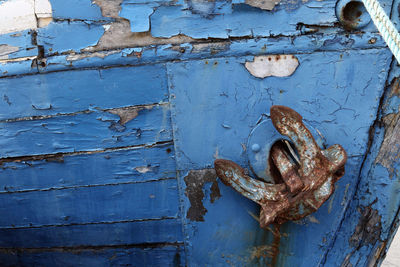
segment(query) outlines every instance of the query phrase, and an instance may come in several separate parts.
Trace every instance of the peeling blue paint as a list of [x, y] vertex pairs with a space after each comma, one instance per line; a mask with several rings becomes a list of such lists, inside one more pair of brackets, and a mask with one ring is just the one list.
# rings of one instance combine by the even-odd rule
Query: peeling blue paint
[[127, 5], [123, 5], [121, 11], [119, 15], [122, 17], [126, 18], [130, 21], [131, 31], [134, 32], [146, 32], [150, 30], [150, 15], [154, 12], [153, 8], [155, 8], [151, 5], [131, 4], [125, 4]]
[[[0, 265], [103, 266], [132, 264], [143, 266], [263, 266], [275, 262], [277, 266], [339, 266], [344, 263], [364, 266], [371, 260], [393, 233], [399, 206], [399, 159], [392, 155], [384, 158], [393, 160], [392, 166], [379, 158], [388, 129], [383, 127], [398, 114], [399, 97], [384, 86], [400, 75], [400, 68], [390, 64], [392, 57], [372, 22], [358, 31], [346, 32], [338, 23], [335, 13], [336, 1], [282, 1], [270, 11], [254, 7], [244, 0], [224, 1], [151, 1], [51, 0], [54, 20], [47, 27], [0, 36], [0, 43], [15, 47], [0, 63], [0, 209]], [[193, 170], [212, 169], [214, 158], [228, 158], [247, 168], [246, 143], [252, 129], [273, 104], [287, 105], [299, 112], [308, 123], [324, 135], [327, 144], [340, 143], [349, 154], [345, 175], [338, 183], [334, 194], [313, 216], [280, 227], [280, 243], [276, 244], [272, 231], [260, 229], [257, 219], [259, 207], [219, 182], [204, 181], [195, 191], [202, 193], [199, 206], [204, 208], [203, 221], [192, 221], [187, 214], [191, 206], [185, 178]], [[301, 64], [291, 76], [260, 79], [253, 76], [244, 67], [245, 62], [252, 61], [256, 55], [294, 54]], [[370, 240], [357, 240], [357, 227], [371, 219], [378, 220], [376, 235]], [[391, 11], [392, 1], [380, 1], [387, 13]], [[399, 26], [398, 9], [393, 8], [393, 22]], [[213, 196], [217, 190], [220, 198]]]

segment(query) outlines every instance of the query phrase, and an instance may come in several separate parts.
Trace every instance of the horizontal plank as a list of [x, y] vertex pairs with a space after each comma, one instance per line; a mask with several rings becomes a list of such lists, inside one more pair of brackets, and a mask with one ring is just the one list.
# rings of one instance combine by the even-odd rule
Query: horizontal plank
[[168, 95], [166, 71], [164, 65], [148, 65], [144, 66], [92, 70], [70, 71], [0, 79], [0, 93], [1, 97], [0, 106], [0, 120], [31, 116], [52, 115], [63, 113], [71, 113], [85, 110], [96, 107], [103, 109], [115, 108], [136, 105], [157, 103], [168, 100]]
[[53, 21], [46, 27], [37, 29], [37, 44], [43, 46], [45, 55], [63, 52], [72, 51], [78, 52], [82, 49], [92, 46], [95, 46], [105, 31], [102, 24], [77, 21], [63, 21], [59, 22]]
[[33, 190], [44, 190], [54, 188], [62, 188], [76, 186], [111, 184], [131, 182], [140, 182], [158, 179], [168, 177], [175, 177], [176, 173], [173, 145], [170, 143], [148, 148], [142, 147], [95, 153], [76, 154], [60, 156], [51, 156], [38, 160], [19, 160], [16, 162], [4, 162], [0, 168], [0, 193]]
[[0, 213], [2, 216], [0, 219], [0, 227], [21, 227], [51, 225], [80, 224], [84, 223], [107, 222], [146, 219], [155, 219], [165, 217], [176, 217], [179, 210], [178, 192], [176, 179], [167, 179], [151, 182], [74, 188], [68, 189], [4, 194], [0, 194]]
[[[28, 59], [21, 60], [10, 62], [0, 64], [0, 77], [10, 76], [17, 75], [22, 75], [38, 73], [39, 71], [37, 67], [33, 64], [35, 60], [36, 59], [32, 59], [28, 58]], [[3, 95], [0, 99], [2, 99], [2, 101], [6, 100]]]
[[[105, 20], [108, 18], [103, 17], [99, 6], [90, 1], [72, 0], [68, 1], [58, 0], [51, 0], [52, 10], [52, 15], [54, 19], [59, 20], [70, 20], [74, 19], [96, 21], [101, 20]], [[117, 2], [116, 5], [120, 5]]]
[[128, 222], [104, 223], [80, 225], [56, 226], [33, 228], [7, 229], [0, 229], [0, 250], [3, 248], [39, 248], [62, 247], [91, 247], [112, 246], [134, 244], [173, 242], [183, 242], [181, 219], [164, 219], [162, 220], [153, 220]]
[[33, 31], [29, 30], [27, 30], [16, 33], [0, 34], [0, 60], [14, 59], [17, 58], [37, 56], [38, 54], [38, 50], [37, 46], [32, 43], [32, 35]]
[[67, 251], [60, 250], [58, 251], [44, 251], [24, 252], [0, 251], [0, 262], [1, 266], [60, 266], [64, 267], [89, 266], [103, 267], [114, 266], [136, 266], [157, 267], [162, 266], [168, 267], [185, 266], [184, 261], [184, 251], [183, 246], [167, 246], [160, 248], [121, 248], [111, 249], [89, 250]]
[[[59, 116], [45, 119], [27, 120], [12, 122], [4, 122], [0, 123], [0, 153], [1, 157], [14, 157], [28, 155], [50, 154], [64, 152], [73, 152], [91, 150], [99, 150], [107, 148], [130, 146], [144, 144], [149, 144], [164, 141], [172, 140], [170, 120], [170, 112], [168, 106], [155, 106], [144, 108], [140, 110], [134, 108], [130, 110], [116, 110], [104, 111], [94, 110], [87, 113], [82, 113], [66, 116]], [[114, 114], [120, 112], [120, 116]]]

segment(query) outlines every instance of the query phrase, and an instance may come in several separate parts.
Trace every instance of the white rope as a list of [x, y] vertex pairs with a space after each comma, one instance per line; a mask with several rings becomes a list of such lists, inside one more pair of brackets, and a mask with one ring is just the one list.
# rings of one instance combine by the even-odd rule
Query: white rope
[[398, 32], [381, 6], [377, 0], [362, 0], [366, 9], [369, 13], [374, 23], [393, 54], [397, 60], [400, 65], [400, 36]]

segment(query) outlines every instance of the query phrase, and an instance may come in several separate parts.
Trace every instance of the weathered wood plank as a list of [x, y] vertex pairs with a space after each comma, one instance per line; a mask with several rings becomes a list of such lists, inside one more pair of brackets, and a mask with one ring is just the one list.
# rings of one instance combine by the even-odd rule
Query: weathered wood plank
[[130, 220], [149, 219], [153, 219], [165, 217], [176, 217], [179, 210], [178, 191], [176, 179], [168, 179], [151, 182], [100, 186], [91, 186], [76, 188], [58, 190], [26, 192], [18, 193], [0, 194], [0, 213], [4, 215], [0, 219], [0, 227], [19, 227], [51, 225], [77, 224], [99, 222], [108, 222]]
[[64, 152], [72, 152], [94, 150], [101, 150], [106, 148], [132, 146], [136, 145], [147, 144], [172, 140], [172, 135], [170, 121], [170, 113], [168, 105], [159, 106], [158, 105], [146, 107], [133, 107], [126, 109], [114, 109], [106, 111], [101, 111], [97, 110], [65, 116], [59, 116], [45, 119], [14, 121], [16, 122], [4, 122], [0, 123], [0, 134], [2, 137], [0, 141], [0, 153], [1, 157], [14, 157], [28, 155], [50, 154]]
[[[267, 114], [271, 105], [286, 105], [300, 112], [304, 119], [320, 131], [329, 145], [340, 143], [347, 151], [349, 158], [346, 165], [346, 173], [337, 184], [335, 193], [312, 217], [306, 218], [297, 224], [288, 222], [281, 227], [281, 232], [284, 237], [279, 245], [267, 244], [279, 247], [280, 254], [276, 256], [277, 265], [300, 266], [317, 266], [321, 261], [329, 244], [322, 240], [332, 240], [339, 226], [347, 204], [353, 193], [362, 161], [362, 156], [366, 151], [369, 138], [369, 129], [378, 109], [392, 55], [386, 50], [372, 50], [345, 52], [326, 52], [307, 54], [293, 54], [300, 61], [297, 69], [289, 77], [269, 77], [264, 79], [258, 78], [245, 68], [245, 62], [253, 62], [254, 57], [240, 58], [223, 58], [173, 63], [166, 65], [170, 79], [172, 115], [178, 170], [182, 170], [179, 179], [188, 198], [184, 210], [187, 215], [187, 231], [192, 245], [189, 249], [191, 264], [204, 265], [221, 262], [221, 254], [230, 254], [235, 265], [246, 265], [252, 257], [252, 252], [258, 247], [268, 253], [268, 248], [262, 247], [271, 235], [262, 232], [263, 239], [250, 238], [241, 242], [230, 242], [229, 248], [224, 246], [228, 241], [238, 238], [227, 235], [220, 239], [218, 233], [228, 233], [240, 228], [241, 232], [254, 233], [256, 221], [246, 211], [254, 211], [254, 204], [224, 185], [220, 187], [222, 197], [213, 203], [206, 200], [207, 193], [190, 195], [191, 182], [186, 180], [189, 171], [208, 168], [213, 165], [214, 158], [223, 158], [232, 160], [250, 170], [246, 156], [248, 136], [263, 114]], [[192, 202], [207, 211], [204, 217], [205, 223], [192, 220], [188, 214]], [[238, 206], [243, 211], [236, 223], [228, 221], [238, 212]], [[210, 224], [216, 226], [212, 230], [215, 234], [210, 234]], [[209, 250], [217, 252], [209, 256]], [[236, 208], [230, 211], [233, 202]], [[205, 243], [213, 245], [204, 247]], [[308, 239], [307, 246], [303, 241]], [[276, 59], [271, 55], [271, 61]], [[224, 216], [220, 215], [222, 209]]]
[[93, 21], [106, 20], [108, 19], [102, 16], [100, 7], [91, 1], [73, 0], [69, 1], [57, 0], [51, 0], [53, 18], [57, 20], [69, 20], [73, 19], [78, 20], [86, 20]]
[[29, 227], [16, 229], [0, 229], [1, 238], [0, 241], [0, 252], [2, 248], [48, 248], [52, 247], [59, 248], [64, 247], [69, 248], [88, 247], [117, 246], [138, 244], [165, 243], [183, 242], [181, 219], [162, 219], [160, 220], [153, 220], [126, 222], [102, 223], [85, 224], [81, 225], [53, 226], [33, 228]]
[[399, 225], [400, 205], [400, 196], [399, 192], [400, 186], [400, 134], [400, 88], [399, 84], [400, 78], [399, 74], [400, 69], [396, 60], [393, 60], [385, 93], [382, 97], [382, 104], [371, 130], [371, 141], [369, 150], [359, 175], [359, 181], [353, 198], [348, 206], [337, 235], [330, 245], [323, 262], [324, 266], [379, 266], [382, 262], [386, 252]]
[[77, 21], [63, 21], [57, 22], [53, 21], [47, 27], [37, 29], [37, 44], [44, 46], [45, 55], [70, 51], [75, 51], [79, 52], [80, 50], [91, 46], [95, 46], [104, 32], [104, 29], [102, 25], [97, 23], [92, 23]]
[[114, 266], [140, 266], [157, 267], [162, 266], [168, 267], [185, 266], [184, 250], [182, 246], [166, 246], [161, 248], [124, 248], [88, 250], [56, 251], [40, 251], [26, 252], [0, 251], [0, 262], [2, 266], [60, 266], [64, 267], [89, 266], [103, 267]]
[[45, 190], [53, 188], [62, 188], [74, 186], [113, 184], [131, 182], [141, 182], [160, 179], [160, 178], [175, 177], [176, 173], [175, 166], [175, 162], [172, 144], [168, 143], [150, 148], [145, 148], [141, 147], [96, 153], [53, 155], [36, 160], [31, 160], [30, 158], [9, 162], [4, 162], [0, 168], [0, 193], [31, 190]]
[[[303, 35], [292, 37], [287, 37], [283, 36], [275, 37], [251, 39], [242, 39], [224, 40], [220, 42], [212, 42], [206, 41], [187, 43], [172, 45], [155, 45], [143, 47], [127, 48], [120, 50], [90, 53], [83, 53], [77, 54], [72, 57], [69, 55], [59, 55], [46, 58], [48, 65], [38, 68], [43, 73], [62, 70], [110, 66], [152, 64], [157, 63], [177, 60], [181, 61], [186, 60], [203, 59], [221, 57], [234, 57], [264, 54], [266, 53], [271, 54], [312, 53], [318, 51], [340, 51], [344, 50], [348, 51], [381, 48], [385, 48], [386, 44], [379, 34], [367, 32], [362, 35], [357, 34], [339, 35], [337, 32], [311, 35]], [[139, 43], [135, 46], [144, 46]]]
[[30, 116], [53, 115], [61, 113], [71, 113], [96, 108], [105, 109], [144, 104], [153, 104], [168, 100], [167, 82], [165, 66], [161, 65], [149, 65], [127, 68], [117, 68], [60, 72], [43, 75], [43, 74], [0, 79], [0, 120], [17, 118]]
[[38, 49], [36, 45], [32, 43], [32, 35], [33, 31], [27, 30], [16, 33], [4, 34], [0, 35], [0, 60], [5, 60], [19, 58], [37, 56], [38, 54]]

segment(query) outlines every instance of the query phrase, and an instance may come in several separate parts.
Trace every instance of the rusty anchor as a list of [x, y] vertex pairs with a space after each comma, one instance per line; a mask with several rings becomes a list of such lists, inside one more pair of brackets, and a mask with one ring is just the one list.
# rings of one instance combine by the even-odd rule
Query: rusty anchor
[[304, 124], [301, 116], [295, 111], [285, 106], [271, 106], [270, 115], [273, 125], [280, 134], [289, 138], [297, 149], [298, 161], [280, 144], [273, 145], [269, 156], [279, 173], [279, 183], [269, 183], [252, 178], [245, 174], [245, 170], [237, 164], [231, 161], [223, 159], [217, 159], [214, 164], [217, 175], [225, 184], [230, 186], [243, 195], [261, 205], [260, 218], [260, 226], [264, 228], [272, 222], [281, 224], [289, 220], [298, 220], [316, 211], [330, 196], [333, 192], [335, 182], [344, 175], [344, 168], [347, 158], [346, 152], [340, 145], [336, 144], [324, 150], [320, 149], [309, 130]]

